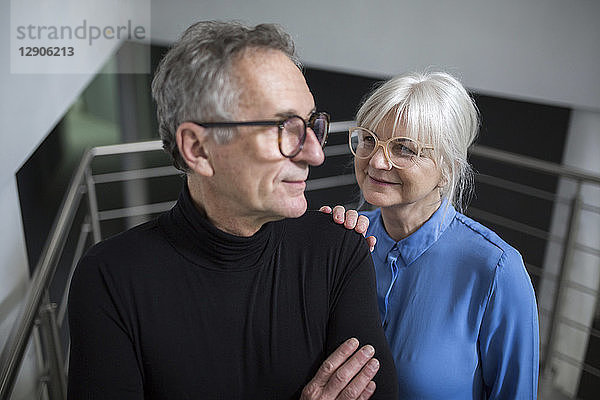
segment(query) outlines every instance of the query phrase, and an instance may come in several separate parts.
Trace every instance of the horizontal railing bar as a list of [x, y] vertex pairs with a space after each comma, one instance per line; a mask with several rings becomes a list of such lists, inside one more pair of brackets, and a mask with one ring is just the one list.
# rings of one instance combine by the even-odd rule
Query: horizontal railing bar
[[492, 148], [487, 146], [479, 145], [473, 145], [469, 151], [472, 155], [479, 156], [535, 171], [553, 175], [557, 175], [577, 180], [587, 181], [593, 183], [600, 184], [600, 175], [592, 173], [588, 171], [568, 166], [560, 165], [551, 162]]
[[[504, 217], [473, 207], [469, 207], [467, 211], [468, 214], [473, 216], [477, 219], [482, 219], [514, 230], [523, 233], [551, 242], [561, 243], [563, 242], [563, 238], [545, 231], [538, 228], [532, 227], [526, 224], [518, 222], [508, 218]], [[577, 250], [600, 257], [600, 249], [595, 248], [578, 243], [573, 247]]]
[[[561, 317], [557, 317], [559, 322], [560, 322], [566, 326], [568, 326], [577, 330], [588, 334], [595, 337], [600, 338], [600, 330], [594, 328], [590, 326], [587, 326], [583, 324], [563, 316], [559, 316]], [[543, 307], [539, 307], [539, 311], [544, 314], [552, 314], [552, 310]]]
[[326, 157], [330, 157], [342, 155], [350, 155], [351, 153], [348, 144], [342, 144], [338, 145], [324, 146], [324, 152]]
[[348, 174], [344, 175], [338, 175], [329, 177], [313, 179], [306, 182], [306, 191], [310, 191], [331, 188], [336, 187], [356, 184], [356, 180], [354, 174]]
[[[553, 242], [562, 243], [563, 239], [557, 235], [553, 235], [543, 230], [513, 220], [508, 218], [504, 217], [473, 207], [468, 207], [468, 214], [484, 220], [509, 228], [519, 232], [523, 233], [542, 239]], [[600, 249], [578, 243], [573, 247], [577, 250], [600, 257]]]
[[582, 203], [581, 205], [581, 209], [587, 211], [593, 212], [600, 215], [600, 207], [598, 206], [591, 205], [586, 203]]
[[[597, 289], [591, 288], [580, 283], [570, 280], [565, 279], [561, 281], [565, 286], [570, 288], [581, 293], [587, 294], [593, 296], [598, 296], [600, 293]], [[555, 283], [557, 283], [558, 276], [556, 274], [552, 274], [544, 273], [541, 277], [546, 280]]]
[[[571, 280], [564, 279], [562, 282], [565, 286], [573, 289], [582, 293], [588, 294], [592, 296], [597, 296], [600, 292], [596, 289], [594, 289]], [[556, 274], [545, 273], [543, 271], [541, 275], [537, 275], [549, 282], [557, 283], [558, 275]], [[529, 270], [529, 266], [530, 265], [526, 264], [526, 269]]]
[[576, 243], [574, 247], [575, 249], [585, 253], [591, 254], [600, 257], [600, 249], [585, 245], [580, 243]]
[[475, 176], [476, 181], [505, 189], [550, 201], [559, 201], [569, 204], [569, 199], [561, 198], [550, 192], [507, 180], [489, 175], [480, 173], [476, 173]]
[[90, 150], [94, 157], [99, 156], [113, 155], [142, 152], [155, 151], [162, 150], [162, 140], [152, 140], [154, 141], [149, 141], [118, 144], [94, 147]]
[[334, 122], [330, 123], [330, 125], [329, 129], [330, 133], [343, 133], [348, 134], [348, 130], [356, 126], [356, 122], [352, 120], [353, 121], [342, 121]]
[[122, 218], [153, 214], [163, 212], [169, 210], [175, 205], [176, 201], [166, 201], [168, 202], [155, 203], [144, 205], [135, 206], [116, 209], [105, 210], [98, 213], [100, 221]]
[[582, 369], [587, 372], [597, 377], [600, 377], [600, 369], [590, 365], [584, 362], [581, 362], [575, 359], [574, 358], [563, 353], [555, 350], [549, 355], [552, 357], [557, 358], [572, 365]]
[[165, 166], [163, 167], [156, 167], [139, 169], [108, 173], [94, 175], [92, 176], [94, 183], [99, 184], [126, 181], [138, 179], [143, 179], [183, 174], [183, 173], [172, 166]]
[[559, 237], [541, 229], [533, 227], [523, 223], [504, 217], [473, 207], [468, 207], [467, 213], [476, 217], [475, 219], [483, 219], [512, 229], [541, 239], [562, 242], [563, 239]]
[[573, 289], [582, 293], [584, 293], [593, 296], [597, 296], [600, 292], [596, 289], [591, 288], [580, 283], [575, 282], [571, 280], [565, 280], [563, 281], [565, 285], [565, 286]]

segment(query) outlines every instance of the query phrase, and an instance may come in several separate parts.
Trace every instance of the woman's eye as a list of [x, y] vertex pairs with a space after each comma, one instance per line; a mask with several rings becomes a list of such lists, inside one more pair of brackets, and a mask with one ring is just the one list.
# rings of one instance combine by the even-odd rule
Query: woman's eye
[[393, 155], [400, 156], [406, 156], [411, 155], [412, 152], [405, 146], [401, 144], [396, 143], [391, 146], [391, 152]]
[[362, 142], [367, 145], [373, 145], [375, 143], [375, 139], [371, 136], [365, 136], [362, 138]]

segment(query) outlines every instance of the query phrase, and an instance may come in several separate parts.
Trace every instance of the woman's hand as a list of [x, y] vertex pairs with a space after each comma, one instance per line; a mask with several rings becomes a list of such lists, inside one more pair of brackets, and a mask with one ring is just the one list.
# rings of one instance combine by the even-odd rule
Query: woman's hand
[[[369, 221], [367, 217], [359, 215], [357, 211], [351, 209], [346, 211], [344, 207], [340, 205], [336, 205], [333, 209], [329, 206], [322, 206], [319, 211], [329, 214], [333, 213], [333, 221], [339, 224], [343, 224], [345, 228], [352, 229], [365, 236], [369, 225]], [[370, 236], [366, 238], [371, 252], [373, 251], [376, 243], [376, 239], [375, 236]]]

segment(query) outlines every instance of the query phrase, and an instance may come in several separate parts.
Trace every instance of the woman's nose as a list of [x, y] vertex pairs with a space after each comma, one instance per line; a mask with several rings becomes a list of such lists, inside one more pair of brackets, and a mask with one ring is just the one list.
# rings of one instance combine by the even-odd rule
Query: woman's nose
[[391, 170], [392, 165], [387, 156], [383, 147], [379, 146], [375, 153], [371, 157], [369, 164], [374, 168], [386, 170]]

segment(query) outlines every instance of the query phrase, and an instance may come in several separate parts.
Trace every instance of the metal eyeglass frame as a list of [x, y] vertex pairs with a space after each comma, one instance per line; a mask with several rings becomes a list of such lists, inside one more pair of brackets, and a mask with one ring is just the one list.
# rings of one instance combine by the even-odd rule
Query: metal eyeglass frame
[[[349, 128], [348, 143], [350, 149], [353, 155], [361, 159], [366, 159], [372, 157], [376, 152], [379, 146], [383, 147], [384, 154], [388, 162], [394, 167], [398, 169], [404, 169], [409, 167], [407, 166], [400, 166], [393, 162], [389, 155], [388, 144], [393, 141], [399, 139], [405, 139], [415, 143], [417, 146], [417, 154], [410, 160], [414, 163], [416, 158], [420, 157], [422, 150], [427, 149], [433, 150], [434, 146], [423, 144], [416, 140], [408, 137], [401, 136], [393, 137], [384, 141], [378, 138], [375, 132], [363, 127], [358, 126], [356, 127]], [[369, 155], [362, 157], [357, 155], [352, 147], [352, 133], [356, 130], [362, 130], [367, 132], [372, 135], [375, 140], [375, 146]]]
[[[325, 117], [327, 126], [323, 135], [322, 141], [319, 141], [322, 147], [324, 147], [326, 143], [329, 130], [330, 120], [330, 116], [325, 112], [314, 112], [309, 116], [308, 121], [297, 115], [291, 115], [284, 119], [280, 120], [268, 120], [246, 121], [203, 122], [191, 121], [187, 121], [206, 128], [221, 127], [248, 126], [278, 126], [278, 144], [280, 152], [285, 158], [293, 158], [302, 151], [307, 135], [307, 127], [310, 127], [314, 131], [314, 124], [318, 117]], [[286, 122], [294, 118], [298, 118], [304, 123], [304, 133], [301, 138], [298, 148], [291, 154], [287, 155], [283, 152], [282, 145], [282, 133]]]

